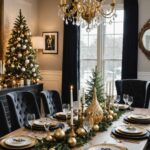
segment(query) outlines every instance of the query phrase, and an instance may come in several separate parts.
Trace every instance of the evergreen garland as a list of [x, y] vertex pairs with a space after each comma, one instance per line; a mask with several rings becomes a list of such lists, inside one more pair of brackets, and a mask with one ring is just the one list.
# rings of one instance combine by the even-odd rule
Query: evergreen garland
[[[51, 150], [52, 147], [53, 149], [54, 150], [71, 150], [71, 147], [70, 149], [68, 142], [67, 144], [68, 138], [69, 129], [68, 131], [67, 129], [66, 134], [66, 135], [64, 139], [60, 141], [55, 140], [55, 141], [50, 142], [45, 139], [39, 140], [37, 145], [36, 146], [37, 150]], [[84, 136], [82, 137], [77, 136], [76, 138], [77, 142], [76, 148], [77, 147], [78, 147], [82, 146], [92, 139], [92, 137], [93, 137], [98, 133], [93, 130], [92, 130]], [[112, 125], [112, 121], [102, 121], [103, 122], [99, 123], [99, 132], [107, 131], [108, 128]], [[126, 112], [124, 111], [117, 111], [119, 112], [115, 112], [117, 113], [117, 117], [113, 120], [114, 121], [120, 118], [120, 116], [124, 113]]]
[[102, 103], [104, 101], [103, 94], [104, 93], [103, 86], [103, 81], [99, 71], [98, 70], [97, 66], [96, 65], [95, 69], [92, 70], [92, 76], [90, 76], [90, 78], [87, 82], [88, 87], [86, 91], [85, 97], [87, 105], [89, 105], [91, 103], [93, 96], [93, 91], [94, 87], [96, 87], [97, 93], [97, 99], [99, 103]]

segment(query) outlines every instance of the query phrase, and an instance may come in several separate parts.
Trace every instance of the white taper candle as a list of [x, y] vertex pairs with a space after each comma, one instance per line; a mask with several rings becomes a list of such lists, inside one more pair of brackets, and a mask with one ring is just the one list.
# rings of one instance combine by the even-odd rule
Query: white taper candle
[[78, 92], [78, 109], [81, 109], [81, 105], [80, 94], [80, 89]]
[[71, 111], [71, 125], [73, 125], [73, 86], [71, 84], [70, 89], [70, 99]]

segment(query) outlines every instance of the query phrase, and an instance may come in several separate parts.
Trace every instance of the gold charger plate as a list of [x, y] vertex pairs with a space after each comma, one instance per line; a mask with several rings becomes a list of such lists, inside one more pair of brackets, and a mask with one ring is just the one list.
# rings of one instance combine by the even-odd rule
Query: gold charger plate
[[129, 150], [125, 147], [123, 147], [115, 144], [111, 144], [103, 143], [104, 144], [100, 144], [93, 146], [87, 149], [90, 150], [99, 150], [103, 148], [106, 149], [107, 148], [113, 150]]
[[14, 137], [10, 137], [6, 138], [5, 143], [6, 145], [16, 147], [20, 147], [30, 145], [32, 143], [32, 139], [30, 137], [22, 136], [18, 136]]
[[[5, 141], [9, 138], [6, 138], [0, 141], [0, 144], [2, 147], [12, 150], [10, 149], [15, 150], [22, 150], [33, 147], [33, 145], [34, 147], [37, 142], [37, 140], [33, 138], [28, 136], [23, 136], [26, 137], [27, 137], [31, 139], [32, 140], [31, 144], [24, 146], [19, 146], [21, 147], [17, 146], [11, 146], [6, 144]], [[16, 135], [16, 137], [17, 137], [17, 136]], [[20, 136], [19, 135], [19, 137], [20, 137]]]
[[122, 125], [120, 126], [119, 126], [115, 129], [119, 130], [119, 131], [124, 133], [129, 134], [139, 135], [143, 133], [144, 134], [146, 134], [146, 130], [144, 128], [136, 126], [130, 125]]
[[48, 124], [50, 126], [56, 126], [58, 122], [48, 118], [41, 118], [43, 119], [38, 119], [34, 121], [33, 126], [40, 127], [44, 127], [45, 124]]

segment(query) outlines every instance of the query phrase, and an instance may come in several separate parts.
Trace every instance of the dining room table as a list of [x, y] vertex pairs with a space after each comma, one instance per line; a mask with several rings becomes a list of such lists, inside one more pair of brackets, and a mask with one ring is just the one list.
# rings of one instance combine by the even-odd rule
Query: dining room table
[[[113, 122], [111, 126], [106, 130], [108, 131], [101, 132], [97, 132], [95, 136], [87, 143], [84, 145], [80, 147], [75, 147], [71, 149], [76, 150], [86, 150], [90, 147], [103, 143], [109, 143], [114, 144], [128, 148], [126, 149], [128, 150], [148, 150], [147, 146], [149, 141], [149, 138], [141, 140], [137, 140], [129, 139], [118, 138], [111, 134], [112, 129], [120, 125], [123, 125], [128, 123], [124, 121], [124, 117], [125, 117], [131, 114], [140, 114], [145, 115], [150, 114], [150, 109], [138, 108], [134, 108], [134, 110], [132, 111], [128, 110], [117, 120]], [[47, 132], [43, 131], [36, 131], [28, 129], [23, 127], [24, 128], [20, 128], [0, 138], [0, 140], [1, 140], [7, 137], [20, 136], [20, 135], [27, 136], [33, 136], [38, 138], [42, 138], [46, 136]], [[135, 124], [135, 126], [137, 126], [141, 127], [145, 129], [150, 133], [150, 124]], [[4, 149], [1, 145], [0, 150], [4, 150], [5, 148]], [[31, 150], [35, 150], [35, 148], [33, 147], [29, 149]], [[66, 130], [67, 126], [63, 129]]]

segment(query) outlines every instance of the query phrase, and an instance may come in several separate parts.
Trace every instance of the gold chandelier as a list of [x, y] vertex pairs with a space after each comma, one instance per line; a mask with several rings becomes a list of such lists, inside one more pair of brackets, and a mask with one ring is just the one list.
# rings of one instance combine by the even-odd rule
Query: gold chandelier
[[[67, 25], [69, 20], [70, 21], [71, 21], [73, 25], [81, 26], [83, 27], [87, 26], [87, 31], [90, 31], [90, 29], [96, 27], [101, 23], [101, 19], [102, 17], [107, 18], [111, 18], [114, 16], [115, 18], [115, 6], [116, 4], [115, 0], [110, 0], [111, 2], [109, 5], [107, 0], [107, 3], [106, 0], [72, 0], [68, 2], [66, 1], [68, 0], [60, 0], [59, 9], [59, 16], [64, 20]], [[104, 7], [108, 6], [107, 7], [107, 8]]]

